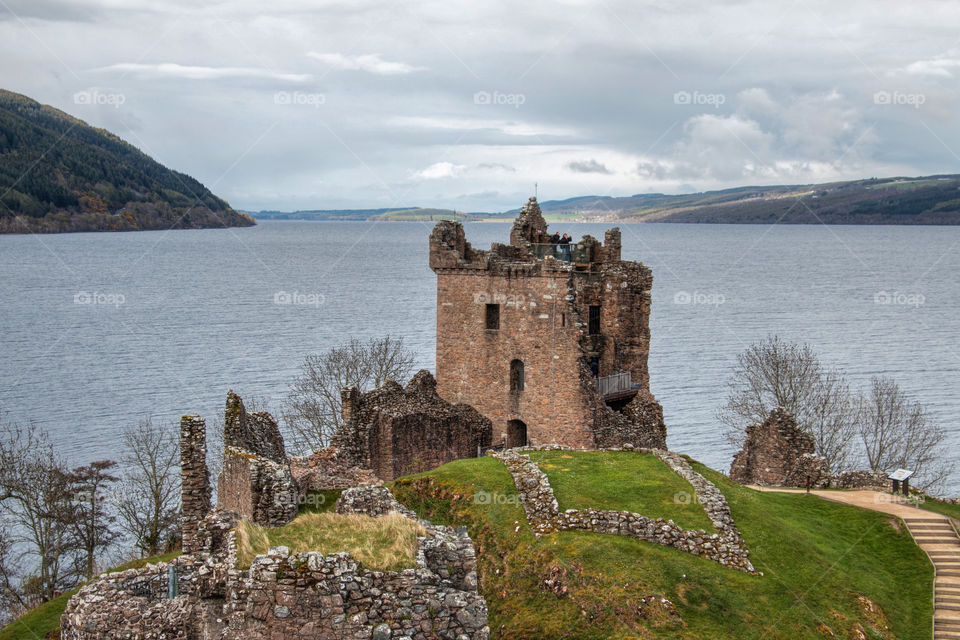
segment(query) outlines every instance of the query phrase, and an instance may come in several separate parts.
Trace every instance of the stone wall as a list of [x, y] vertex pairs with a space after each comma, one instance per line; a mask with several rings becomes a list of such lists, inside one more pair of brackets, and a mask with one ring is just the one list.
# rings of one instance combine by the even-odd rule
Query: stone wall
[[188, 554], [193, 547], [199, 522], [204, 518], [211, 508], [211, 491], [208, 468], [206, 462], [206, 432], [204, 419], [195, 415], [181, 417], [180, 442], [181, 493], [182, 507], [181, 525], [182, 533], [182, 549]]
[[426, 471], [454, 460], [479, 456], [491, 443], [492, 422], [468, 405], [447, 403], [436, 393], [436, 381], [428, 371], [420, 370], [404, 388], [390, 380], [380, 388], [363, 393], [352, 387], [345, 388], [342, 395], [343, 405], [342, 426], [332, 440], [342, 459], [360, 467], [370, 469], [382, 480], [389, 481], [399, 476]]
[[[436, 224], [430, 239], [430, 266], [437, 274], [437, 390], [446, 400], [472, 405], [493, 422], [493, 441], [505, 441], [508, 447], [529, 443], [558, 443], [578, 447], [594, 447], [634, 442], [662, 429], [662, 411], [657, 421], [654, 396], [649, 395], [648, 355], [651, 272], [644, 264], [620, 260], [621, 240], [618, 228], [607, 231], [604, 244], [587, 235], [572, 247], [574, 260], [569, 262], [553, 258], [536, 245], [538, 230], [547, 228], [534, 198], [522, 208], [510, 234], [511, 245], [495, 244], [487, 251], [474, 249], [465, 239], [462, 224], [444, 221]], [[627, 371], [643, 391], [646, 408], [625, 421], [610, 415], [597, 389], [596, 377]], [[512, 362], [523, 362], [523, 387], [511, 384]], [[590, 332], [590, 306], [600, 307], [600, 333]], [[499, 329], [487, 328], [488, 305], [499, 307]], [[636, 416], [648, 421], [637, 427], [628, 426]]]
[[[276, 547], [254, 559], [248, 571], [236, 567], [236, 513], [214, 512], [198, 525], [196, 553], [175, 559], [180, 577], [180, 593], [174, 600], [165, 600], [167, 563], [100, 577], [71, 599], [61, 620], [63, 640], [160, 640], [275, 640], [285, 638], [305, 640], [401, 639], [418, 640], [487, 640], [487, 604], [477, 591], [475, 553], [467, 533], [422, 522], [428, 534], [420, 539], [415, 568], [394, 572], [368, 571], [344, 553], [325, 555], [313, 552], [291, 554], [286, 547]], [[365, 487], [344, 492], [348, 495], [343, 511], [384, 513], [394, 511], [415, 515], [398, 503], [383, 487]]]
[[331, 446], [307, 456], [290, 458], [291, 471], [300, 488], [301, 496], [310, 491], [331, 490], [340, 490], [365, 484], [377, 484], [381, 481], [372, 470], [358, 466], [357, 461], [341, 453], [338, 447]]
[[833, 474], [829, 473], [824, 459], [816, 454], [813, 438], [797, 426], [794, 418], [783, 407], [776, 407], [762, 424], [755, 424], [747, 427], [747, 436], [742, 450], [735, 455], [730, 471], [730, 478], [739, 483], [789, 487], [806, 487], [808, 483], [811, 488], [864, 489], [886, 490], [889, 485], [886, 473], [877, 471], [854, 470]]
[[298, 509], [300, 493], [286, 457], [284, 443], [277, 424], [270, 414], [262, 412], [248, 414], [240, 397], [230, 390], [227, 397], [225, 413], [224, 448], [223, 466], [218, 481], [218, 507], [224, 510], [232, 510], [258, 524], [266, 526], [280, 526], [295, 518]]
[[531, 528], [538, 534], [567, 530], [583, 530], [638, 538], [704, 557], [725, 566], [749, 573], [757, 573], [749, 559], [749, 553], [735, 524], [724, 496], [712, 483], [691, 468], [682, 457], [670, 451], [635, 449], [631, 447], [604, 450], [623, 450], [654, 454], [692, 485], [697, 501], [704, 509], [715, 529], [712, 534], [703, 530], [684, 530], [671, 520], [655, 519], [631, 512], [594, 509], [568, 510], [561, 512], [547, 477], [524, 451], [541, 450], [569, 450], [562, 446], [549, 445], [508, 450], [494, 455], [504, 463], [512, 475]]
[[730, 471], [730, 478], [743, 484], [755, 484], [802, 487], [807, 485], [808, 477], [814, 485], [827, 473], [825, 462], [815, 456], [815, 445], [812, 437], [797, 426], [793, 417], [783, 407], [775, 407], [763, 423], [748, 426], [743, 449], [735, 455]]

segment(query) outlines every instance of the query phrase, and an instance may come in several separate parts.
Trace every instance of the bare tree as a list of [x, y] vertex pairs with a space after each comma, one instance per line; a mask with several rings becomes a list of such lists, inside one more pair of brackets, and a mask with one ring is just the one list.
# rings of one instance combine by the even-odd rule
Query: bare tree
[[77, 552], [75, 557], [76, 567], [75, 571], [87, 580], [92, 579], [96, 571], [96, 560], [120, 535], [113, 527], [117, 519], [107, 508], [107, 489], [119, 479], [108, 472], [118, 466], [115, 461], [103, 460], [73, 469], [66, 475], [66, 484], [72, 498], [66, 511], [60, 516], [73, 530], [74, 545]]
[[403, 380], [412, 372], [414, 354], [403, 346], [403, 339], [388, 336], [364, 342], [352, 337], [348, 343], [331, 349], [325, 353], [307, 355], [301, 367], [300, 373], [291, 384], [285, 406], [280, 414], [294, 435], [297, 447], [301, 449], [316, 450], [326, 447], [341, 423], [341, 389], [349, 385], [356, 386], [363, 390], [379, 387], [390, 379]]
[[152, 556], [170, 549], [178, 538], [180, 506], [179, 433], [173, 425], [156, 426], [149, 418], [123, 432], [124, 455], [122, 459], [127, 469], [123, 476], [116, 500], [116, 506], [121, 530], [132, 536], [138, 549], [143, 555]]
[[824, 368], [811, 346], [785, 342], [775, 335], [760, 343], [752, 345], [738, 356], [737, 365], [728, 382], [729, 393], [726, 405], [717, 414], [718, 419], [727, 426], [726, 438], [739, 448], [744, 442], [747, 425], [763, 422], [775, 406], [783, 407], [794, 417], [799, 427], [813, 437], [817, 454], [823, 456], [831, 473], [847, 468], [851, 446], [856, 434], [857, 405], [851, 398], [848, 385], [839, 371]]
[[890, 472], [900, 467], [916, 471], [915, 481], [917, 488], [927, 491], [940, 487], [952, 472], [952, 464], [941, 455], [945, 432], [941, 427], [931, 421], [921, 403], [910, 400], [894, 380], [884, 377], [873, 377], [870, 392], [862, 401], [862, 409], [858, 426], [867, 462], [872, 470]]
[[24, 548], [10, 562], [16, 563], [17, 575], [8, 577], [7, 588], [16, 591], [20, 604], [27, 607], [48, 600], [77, 582], [71, 557], [75, 544], [72, 526], [61, 516], [71, 510], [71, 495], [65, 467], [44, 432], [32, 425], [26, 428], [0, 425], [0, 516], [7, 533], [7, 543]]

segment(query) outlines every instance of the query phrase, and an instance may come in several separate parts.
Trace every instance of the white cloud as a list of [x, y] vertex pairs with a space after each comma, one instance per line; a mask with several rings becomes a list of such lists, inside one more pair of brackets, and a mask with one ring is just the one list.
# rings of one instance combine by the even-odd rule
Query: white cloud
[[407, 74], [423, 69], [406, 63], [382, 60], [379, 54], [347, 55], [340, 53], [328, 53], [308, 52], [307, 56], [328, 65], [334, 69], [363, 71], [379, 75], [396, 75]]
[[960, 59], [947, 57], [933, 59], [921, 60], [912, 63], [905, 68], [904, 72], [910, 75], [928, 76], [945, 77], [950, 78], [954, 77], [954, 70], [960, 66]]
[[416, 173], [415, 177], [428, 180], [457, 177], [463, 173], [468, 168], [464, 165], [457, 165], [450, 162], [437, 162]]
[[400, 127], [409, 127], [427, 129], [465, 131], [492, 131], [514, 136], [576, 136], [577, 132], [575, 128], [511, 120], [493, 119], [460, 118], [441, 116], [432, 117], [422, 116], [398, 116], [388, 120], [390, 124]]
[[183, 65], [175, 63], [158, 63], [154, 64], [132, 63], [117, 63], [96, 69], [96, 71], [116, 71], [150, 76], [176, 78], [194, 80], [206, 80], [228, 78], [259, 78], [301, 83], [308, 81], [313, 77], [308, 74], [302, 74], [279, 72], [264, 68], [238, 67], [217, 67], [190, 65]]

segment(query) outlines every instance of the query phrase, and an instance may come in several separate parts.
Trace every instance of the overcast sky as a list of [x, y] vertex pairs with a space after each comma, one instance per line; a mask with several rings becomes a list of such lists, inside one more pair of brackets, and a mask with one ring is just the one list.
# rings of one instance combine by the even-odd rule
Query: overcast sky
[[633, 0], [542, 2], [253, 1], [219, 2], [147, 0], [0, 0], [0, 84], [112, 131], [166, 165], [194, 176], [237, 208], [252, 210], [363, 207], [426, 206], [475, 211], [505, 210], [522, 204], [538, 182], [541, 200], [592, 194], [676, 193], [754, 184], [806, 183], [865, 177], [960, 172], [960, 10], [954, 1], [640, 2]]

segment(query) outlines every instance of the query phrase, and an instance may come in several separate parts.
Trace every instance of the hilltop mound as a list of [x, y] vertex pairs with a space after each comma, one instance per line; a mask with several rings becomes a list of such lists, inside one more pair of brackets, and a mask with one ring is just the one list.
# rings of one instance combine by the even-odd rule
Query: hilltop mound
[[248, 216], [237, 212], [193, 178], [165, 167], [110, 132], [92, 127], [68, 114], [19, 94], [0, 89], [0, 233], [139, 230], [154, 229], [250, 226], [256, 223]]
[[[536, 535], [528, 524], [511, 475], [499, 460], [488, 457], [456, 461], [427, 473], [397, 480], [392, 488], [399, 500], [425, 518], [451, 526], [467, 526], [477, 549], [481, 591], [490, 606], [489, 622], [493, 638], [779, 638], [792, 640], [831, 637], [930, 638], [933, 570], [906, 530], [888, 516], [808, 496], [755, 492], [697, 463], [691, 465], [723, 492], [759, 575], [751, 575], [672, 548], [618, 535], [575, 531]], [[678, 490], [668, 467], [646, 466], [642, 478], [624, 479], [624, 461], [591, 451], [535, 456], [555, 486], [561, 509], [585, 506], [584, 499], [606, 509], [643, 509], [700, 527], [688, 493]]]

